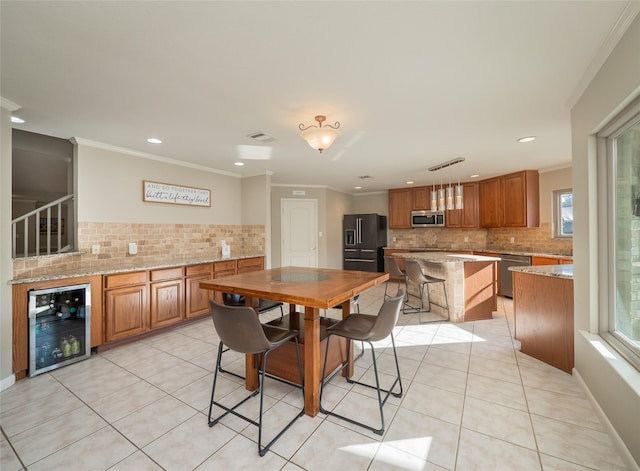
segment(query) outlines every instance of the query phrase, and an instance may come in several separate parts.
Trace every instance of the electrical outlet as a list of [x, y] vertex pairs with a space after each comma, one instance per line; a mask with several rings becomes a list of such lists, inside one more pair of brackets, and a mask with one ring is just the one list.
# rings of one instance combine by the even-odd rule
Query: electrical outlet
[[397, 237], [393, 237], [392, 239], [394, 243], [395, 242], [397, 241]]
[[510, 243], [513, 243], [511, 244], [515, 243], [515, 237], [511, 237], [510, 239]]
[[95, 255], [96, 255], [100, 253], [100, 245], [96, 244], [93, 244], [91, 247], [91, 253]]

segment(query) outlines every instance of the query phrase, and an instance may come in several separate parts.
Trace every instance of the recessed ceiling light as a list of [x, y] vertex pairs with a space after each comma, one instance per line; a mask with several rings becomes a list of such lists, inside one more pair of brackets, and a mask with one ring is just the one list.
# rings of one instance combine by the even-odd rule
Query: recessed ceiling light
[[25, 120], [22, 119], [16, 116], [11, 116], [11, 121], [12, 123], [16, 123], [20, 124], [25, 123]]
[[147, 142], [154, 144], [160, 144], [163, 142], [159, 139], [155, 138], [149, 138], [148, 137]]
[[406, 181], [406, 184], [411, 185], [409, 184], [414, 184], [414, 181]]
[[526, 136], [528, 137], [523, 137], [518, 139], [518, 142], [523, 143], [534, 141], [537, 138], [534, 136]]
[[233, 163], [235, 164], [233, 165], [238, 166], [242, 166], [246, 165], [242, 162], [238, 161]]
[[469, 176], [471, 177], [469, 178], [476, 178], [480, 176], [479, 174], [474, 174]]
[[361, 186], [360, 186], [353, 187], [357, 190], [362, 189], [362, 187]]

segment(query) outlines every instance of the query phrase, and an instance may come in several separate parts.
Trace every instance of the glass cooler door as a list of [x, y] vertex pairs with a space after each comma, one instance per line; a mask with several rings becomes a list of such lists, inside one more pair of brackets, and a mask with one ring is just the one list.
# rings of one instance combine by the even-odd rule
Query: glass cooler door
[[84, 284], [40, 290], [29, 290], [29, 376], [34, 376], [38, 374], [88, 358], [90, 354], [90, 284]]

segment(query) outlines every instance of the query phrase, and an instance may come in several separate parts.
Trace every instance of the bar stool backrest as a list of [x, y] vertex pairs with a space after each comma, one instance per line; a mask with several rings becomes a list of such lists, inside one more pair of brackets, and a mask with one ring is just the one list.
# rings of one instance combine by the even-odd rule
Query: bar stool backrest
[[385, 270], [389, 273], [390, 277], [402, 277], [406, 276], [406, 273], [402, 271], [399, 267], [395, 258], [391, 256], [385, 256], [384, 258]]
[[429, 280], [424, 274], [419, 264], [416, 260], [406, 260], [405, 265], [407, 273], [409, 280], [416, 283], [425, 283], [429, 281]]
[[211, 309], [213, 321], [217, 334], [224, 345], [234, 351], [245, 354], [252, 354], [264, 352], [269, 349], [272, 345], [267, 338], [263, 330], [262, 326], [254, 309], [247, 306], [228, 306], [211, 301]]
[[404, 290], [400, 289], [395, 296], [386, 300], [381, 307], [378, 313], [377, 318], [369, 333], [367, 340], [370, 341], [378, 341], [387, 338], [391, 333], [397, 322], [404, 298], [405, 293]]

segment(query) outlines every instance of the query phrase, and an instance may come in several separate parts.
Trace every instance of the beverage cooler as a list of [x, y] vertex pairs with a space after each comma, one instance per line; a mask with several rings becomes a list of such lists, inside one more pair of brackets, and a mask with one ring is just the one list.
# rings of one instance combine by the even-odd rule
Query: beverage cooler
[[29, 291], [28, 315], [29, 319], [29, 376], [34, 376], [90, 357], [90, 284], [82, 284], [55, 288]]

